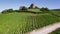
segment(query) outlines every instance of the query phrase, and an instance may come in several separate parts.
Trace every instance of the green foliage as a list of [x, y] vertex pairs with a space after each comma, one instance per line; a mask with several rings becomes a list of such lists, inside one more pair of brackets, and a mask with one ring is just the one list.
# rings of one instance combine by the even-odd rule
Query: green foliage
[[[0, 34], [21, 34], [22, 33], [23, 34], [27, 32], [31, 31], [35, 29], [38, 29], [44, 26], [46, 26], [53, 23], [58, 22], [60, 21], [60, 19], [57, 17], [49, 13], [47, 14], [48, 13], [41, 14], [37, 14], [27, 13], [23, 12], [25, 13], [18, 13], [6, 14], [0, 14], [0, 20], [1, 18], [0, 23], [0, 27], [1, 31], [0, 29]], [[48, 18], [49, 18], [49, 19], [48, 20]]]
[[[21, 34], [22, 33], [23, 34], [27, 32], [31, 31], [35, 29], [38, 29], [44, 26], [46, 26], [53, 23], [58, 22], [60, 22], [60, 17], [55, 16], [57, 15], [60, 16], [59, 10], [57, 13], [57, 11], [55, 12], [53, 11], [52, 13], [52, 11], [49, 13], [48, 14], [49, 10], [48, 8], [34, 9], [28, 9], [24, 6], [23, 6], [18, 9], [20, 10], [15, 10], [11, 9], [3, 10], [2, 13], [4, 14], [0, 14], [0, 20], [1, 18], [0, 23], [0, 34]], [[40, 13], [40, 9], [42, 12], [43, 13]], [[11, 14], [6, 14], [6, 13], [10, 13]], [[32, 8], [32, 4], [31, 7], [28, 8]], [[58, 31], [57, 29], [56, 33]], [[39, 7], [34, 7], [37, 8]], [[16, 13], [14, 13], [15, 11]], [[30, 10], [31, 10], [31, 11], [30, 12]], [[17, 13], [17, 12], [18, 12], [19, 13]], [[55, 14], [52, 14], [53, 13]]]
[[4, 10], [0, 13], [7, 13], [7, 10]]
[[60, 28], [58, 29], [57, 29], [54, 31], [49, 34], [60, 34]]
[[41, 9], [39, 7], [35, 6], [35, 9]]
[[23, 6], [19, 8], [19, 10], [26, 11], [27, 11], [27, 7]]
[[14, 12], [13, 9], [7, 9], [2, 11], [3, 15], [5, 13], [10, 13]]
[[42, 7], [40, 10], [43, 12], [49, 12], [49, 9], [47, 8]]
[[54, 11], [50, 10], [52, 11], [48, 12], [55, 16], [60, 17], [60, 11]]
[[60, 9], [52, 9], [52, 11], [60, 11]]
[[29, 6], [28, 9], [31, 9]]

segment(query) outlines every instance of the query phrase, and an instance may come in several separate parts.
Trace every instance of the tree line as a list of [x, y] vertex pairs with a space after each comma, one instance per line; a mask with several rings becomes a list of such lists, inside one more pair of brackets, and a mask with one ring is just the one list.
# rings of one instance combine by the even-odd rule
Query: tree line
[[40, 8], [36, 6], [34, 7], [36, 8], [32, 8], [33, 6], [33, 4], [31, 4], [30, 7], [26, 8], [28, 7], [23, 6], [19, 7], [19, 10], [7, 9], [4, 10], [0, 13], [6, 14], [4, 13], [8, 13], [19, 12], [26, 12], [31, 13], [35, 13], [37, 12], [29, 11], [27, 10], [30, 9], [40, 9], [40, 11], [44, 12], [48, 12], [50, 10], [47, 8], [43, 8], [45, 7]]

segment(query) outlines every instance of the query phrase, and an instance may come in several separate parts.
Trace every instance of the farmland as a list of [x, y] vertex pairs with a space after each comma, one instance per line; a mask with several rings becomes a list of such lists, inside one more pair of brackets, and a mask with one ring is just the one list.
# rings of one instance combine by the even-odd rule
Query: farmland
[[[60, 12], [59, 14], [60, 11], [51, 11], [51, 13], [41, 13], [37, 14], [29, 13], [21, 12], [23, 13], [14, 13], [4, 14], [0, 14], [0, 34], [23, 34], [27, 32], [31, 31], [35, 29], [38, 29], [44, 26], [46, 26], [50, 24], [52, 24], [56, 22], [60, 22], [60, 17], [57, 17], [60, 16]], [[52, 15], [52, 13], [53, 13], [53, 14]], [[56, 16], [56, 15], [57, 15], [58, 16]]]

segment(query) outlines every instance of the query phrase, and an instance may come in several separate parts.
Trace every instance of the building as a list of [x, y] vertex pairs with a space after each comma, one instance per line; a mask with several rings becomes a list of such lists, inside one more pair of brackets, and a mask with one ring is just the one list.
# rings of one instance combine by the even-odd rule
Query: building
[[34, 4], [32, 3], [30, 6], [30, 8], [35, 8]]

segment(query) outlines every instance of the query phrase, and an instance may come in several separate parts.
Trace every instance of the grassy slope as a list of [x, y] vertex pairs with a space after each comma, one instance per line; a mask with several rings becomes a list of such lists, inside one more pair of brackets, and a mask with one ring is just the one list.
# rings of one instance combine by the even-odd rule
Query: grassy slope
[[[58, 17], [60, 20], [60, 11], [52, 11], [53, 15]], [[50, 33], [51, 34], [60, 34], [60, 28]]]
[[31, 30], [40, 28], [47, 25], [51, 24], [55, 22], [59, 22], [60, 20], [59, 18], [55, 16], [50, 13], [37, 14], [25, 13], [13, 13], [9, 14], [0, 14], [0, 34], [16, 34], [21, 33], [19, 34], [26, 32], [31, 31]]
[[57, 29], [54, 31], [49, 34], [60, 34], [60, 28], [58, 29]]
[[60, 16], [60, 11], [53, 11], [51, 12], [58, 16]]
[[41, 12], [40, 9], [28, 9], [28, 11], [39, 12]]

